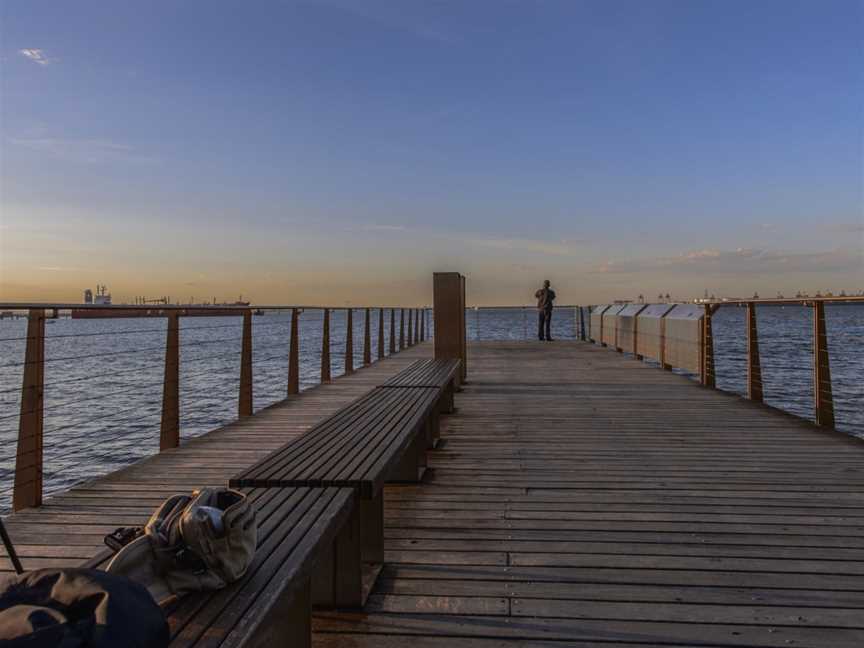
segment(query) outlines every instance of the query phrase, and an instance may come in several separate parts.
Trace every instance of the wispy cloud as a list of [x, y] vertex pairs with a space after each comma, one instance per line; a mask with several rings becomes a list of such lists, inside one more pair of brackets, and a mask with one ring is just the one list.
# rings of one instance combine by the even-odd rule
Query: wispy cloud
[[474, 245], [502, 250], [533, 253], [554, 256], [568, 256], [575, 253], [575, 247], [584, 241], [563, 239], [556, 241], [550, 241], [519, 238], [509, 238], [507, 239], [482, 239], [474, 241]]
[[422, 12], [413, 11], [408, 5], [401, 7], [398, 3], [387, 10], [378, 10], [366, 3], [348, 2], [344, 0], [328, 0], [324, 3], [331, 8], [349, 14], [355, 18], [376, 24], [380, 27], [394, 31], [408, 34], [423, 41], [440, 44], [463, 40], [451, 28], [438, 24], [428, 15], [424, 16]]
[[35, 48], [26, 48], [18, 50], [18, 53], [29, 60], [41, 66], [47, 66], [57, 61], [57, 59], [48, 56], [43, 49]]
[[11, 137], [6, 139], [10, 144], [24, 148], [56, 158], [92, 163], [96, 162], [115, 161], [119, 159], [145, 161], [150, 159], [136, 153], [133, 147], [107, 139], [94, 138], [90, 139], [81, 139], [46, 137]]
[[405, 225], [391, 224], [382, 224], [373, 223], [360, 226], [362, 227], [360, 228], [366, 231], [404, 231], [407, 229]]
[[840, 249], [817, 252], [795, 252], [772, 250], [761, 248], [738, 248], [734, 250], [705, 249], [686, 252], [676, 256], [606, 261], [593, 271], [601, 273], [636, 274], [644, 273], [685, 272], [695, 275], [729, 275], [744, 276], [768, 274], [840, 272], [860, 272], [864, 266], [864, 255], [860, 250]]
[[840, 223], [831, 227], [831, 229], [838, 232], [847, 233], [864, 233], [864, 223]]
[[37, 270], [47, 272], [64, 272], [79, 271], [80, 269], [75, 267], [57, 266], [40, 266], [35, 269]]

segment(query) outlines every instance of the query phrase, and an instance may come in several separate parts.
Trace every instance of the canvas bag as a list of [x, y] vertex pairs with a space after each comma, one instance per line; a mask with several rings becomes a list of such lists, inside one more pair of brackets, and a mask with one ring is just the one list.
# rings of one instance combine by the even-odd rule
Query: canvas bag
[[[174, 597], [197, 591], [219, 589], [243, 576], [253, 558], [257, 544], [257, 522], [254, 508], [243, 493], [228, 488], [205, 488], [188, 495], [176, 495], [169, 498], [156, 510], [144, 528], [142, 535], [125, 546], [116, 554], [106, 568], [109, 573], [123, 575], [144, 585], [159, 603], [163, 604]], [[214, 523], [213, 508], [217, 513]]]

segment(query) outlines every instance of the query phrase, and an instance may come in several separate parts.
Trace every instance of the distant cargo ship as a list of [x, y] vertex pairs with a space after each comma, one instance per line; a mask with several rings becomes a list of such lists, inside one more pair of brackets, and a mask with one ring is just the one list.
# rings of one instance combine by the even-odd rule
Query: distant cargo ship
[[88, 288], [84, 292], [84, 304], [107, 305], [112, 305], [112, 299], [111, 294], [107, 292], [107, 285], [97, 285], [95, 296], [92, 290]]
[[[116, 318], [164, 317], [167, 311], [161, 306], [170, 305], [169, 297], [164, 297], [157, 299], [136, 298], [136, 305], [145, 305], [152, 304], [151, 308], [144, 309], [98, 308], [100, 306], [112, 306], [112, 297], [108, 290], [106, 285], [97, 285], [95, 293], [89, 288], [84, 291], [84, 307], [71, 310], [71, 319]], [[242, 296], [236, 302], [217, 304], [214, 297], [213, 303], [200, 303], [178, 304], [176, 305], [190, 308], [190, 312], [182, 314], [187, 316], [204, 315], [237, 315], [238, 311], [231, 309], [220, 310], [219, 306], [249, 306], [250, 302], [242, 300]], [[263, 311], [256, 309], [253, 314], [264, 315]]]

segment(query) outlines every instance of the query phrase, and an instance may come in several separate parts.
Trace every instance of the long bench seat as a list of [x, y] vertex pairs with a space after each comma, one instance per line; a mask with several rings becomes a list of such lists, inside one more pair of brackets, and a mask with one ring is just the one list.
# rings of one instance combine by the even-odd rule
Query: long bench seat
[[440, 394], [433, 388], [392, 389], [378, 387], [315, 426], [256, 464], [233, 477], [229, 483], [234, 487], [252, 487], [275, 488], [302, 486], [320, 487], [329, 486], [350, 487], [356, 489], [360, 497], [358, 508], [360, 516], [362, 555], [370, 573], [376, 574], [383, 562], [383, 487], [386, 482], [416, 482], [421, 479], [426, 463], [426, 450], [432, 443], [434, 414]]
[[387, 380], [382, 386], [389, 387], [433, 387], [439, 389], [444, 389], [451, 387], [458, 388], [459, 371], [460, 363], [459, 359], [427, 359], [416, 361], [400, 372]]
[[387, 380], [381, 387], [391, 389], [411, 389], [432, 388], [437, 390], [439, 395], [435, 409], [432, 416], [431, 428], [432, 434], [430, 448], [437, 447], [439, 440], [439, 414], [452, 414], [455, 410], [455, 394], [460, 388], [460, 361], [456, 359], [428, 359], [415, 361], [405, 369]]

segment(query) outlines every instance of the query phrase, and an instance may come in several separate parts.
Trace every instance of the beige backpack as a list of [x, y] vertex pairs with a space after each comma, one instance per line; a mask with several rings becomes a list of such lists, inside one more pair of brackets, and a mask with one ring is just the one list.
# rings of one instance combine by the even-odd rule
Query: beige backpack
[[244, 494], [228, 488], [205, 488], [188, 495], [176, 495], [169, 498], [154, 512], [139, 537], [122, 547], [107, 566], [106, 571], [128, 577], [144, 585], [161, 605], [176, 596], [196, 591], [219, 589], [243, 576], [254, 556], [257, 543], [257, 528], [255, 511]]

